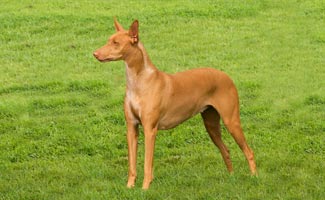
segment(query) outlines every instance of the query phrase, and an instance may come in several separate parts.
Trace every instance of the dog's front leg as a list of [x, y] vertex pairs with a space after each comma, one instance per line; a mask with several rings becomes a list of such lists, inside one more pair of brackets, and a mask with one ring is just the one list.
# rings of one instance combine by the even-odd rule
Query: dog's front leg
[[137, 155], [138, 137], [138, 125], [136, 125], [132, 123], [127, 123], [127, 133], [128, 151], [129, 170], [128, 173], [128, 180], [127, 187], [130, 188], [134, 187], [137, 174], [136, 173], [136, 163]]
[[153, 165], [154, 149], [156, 136], [157, 132], [157, 128], [153, 128], [149, 126], [150, 127], [144, 127], [145, 143], [145, 153], [144, 172], [144, 179], [142, 189], [148, 189], [153, 179]]

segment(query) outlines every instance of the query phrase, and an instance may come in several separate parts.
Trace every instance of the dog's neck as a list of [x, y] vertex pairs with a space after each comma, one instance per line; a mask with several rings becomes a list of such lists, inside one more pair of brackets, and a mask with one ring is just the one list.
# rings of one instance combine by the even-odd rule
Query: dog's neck
[[145, 78], [158, 71], [158, 70], [152, 63], [142, 43], [138, 42], [135, 48], [132, 49], [128, 54], [125, 59], [126, 68], [127, 88], [131, 90], [132, 90], [137, 87], [137, 86], [143, 79], [145, 82]]

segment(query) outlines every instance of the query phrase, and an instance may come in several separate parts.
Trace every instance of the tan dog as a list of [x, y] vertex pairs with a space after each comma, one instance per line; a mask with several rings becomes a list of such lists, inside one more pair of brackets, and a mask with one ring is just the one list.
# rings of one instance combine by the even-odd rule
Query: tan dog
[[170, 75], [160, 71], [153, 65], [143, 45], [139, 42], [138, 27], [138, 21], [135, 20], [128, 31], [124, 29], [115, 19], [114, 21], [116, 33], [110, 37], [106, 45], [95, 51], [93, 54], [100, 62], [109, 61], [124, 60], [126, 65], [126, 75], [127, 81], [126, 94], [124, 104], [124, 109], [127, 126], [128, 155], [129, 165], [128, 180], [127, 187], [134, 187], [136, 178], [136, 164], [138, 137], [138, 126], [142, 125], [144, 130], [145, 140], [145, 150], [144, 173], [143, 189], [148, 189], [153, 179], [153, 162], [155, 139], [158, 130], [163, 130], [172, 128], [200, 112], [206, 129], [215, 145], [220, 149], [223, 158], [229, 172], [233, 171], [228, 149], [221, 139], [220, 118], [222, 119], [226, 127], [242, 150], [247, 160], [252, 174], [256, 174], [256, 167], [253, 152], [247, 144], [240, 124], [239, 107], [239, 101], [236, 88], [232, 80], [224, 73], [212, 68], [203, 68], [190, 70]]

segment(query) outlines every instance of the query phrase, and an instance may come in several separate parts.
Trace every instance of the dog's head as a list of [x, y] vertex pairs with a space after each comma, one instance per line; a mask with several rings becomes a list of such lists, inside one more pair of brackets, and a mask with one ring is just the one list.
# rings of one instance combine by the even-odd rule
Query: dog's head
[[102, 62], [121, 60], [124, 60], [125, 58], [128, 54], [130, 50], [135, 47], [139, 40], [138, 33], [138, 29], [139, 25], [138, 20], [135, 20], [130, 27], [129, 30], [124, 30], [124, 29], [114, 17], [114, 23], [116, 31], [116, 33], [109, 37], [109, 38], [106, 44], [102, 47], [96, 50], [93, 54], [96, 59]]

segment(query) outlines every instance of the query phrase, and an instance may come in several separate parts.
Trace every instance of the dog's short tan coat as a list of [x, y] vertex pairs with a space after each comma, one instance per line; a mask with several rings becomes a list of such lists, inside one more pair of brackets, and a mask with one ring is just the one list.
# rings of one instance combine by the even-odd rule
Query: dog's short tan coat
[[172, 128], [200, 112], [206, 129], [215, 145], [220, 149], [223, 158], [229, 172], [233, 170], [228, 150], [221, 138], [220, 119], [222, 119], [226, 127], [242, 150], [248, 162], [252, 174], [256, 174], [256, 167], [253, 152], [247, 144], [240, 123], [238, 94], [235, 86], [232, 80], [224, 73], [212, 68], [202, 68], [190, 70], [173, 74], [167, 74], [157, 69], [152, 63], [142, 44], [139, 40], [138, 33], [138, 20], [134, 21], [129, 30], [124, 30], [115, 18], [114, 23], [117, 32], [110, 37], [107, 44], [94, 52], [94, 56], [100, 61], [109, 61], [124, 60], [126, 64], [126, 71], [127, 83], [126, 94], [124, 104], [124, 109], [127, 126], [128, 155], [129, 163], [128, 187], [134, 187], [136, 176], [136, 160], [138, 137], [138, 126], [142, 125], [144, 130], [145, 140], [145, 156], [143, 189], [148, 189], [153, 178], [153, 160], [155, 140], [157, 131]]

